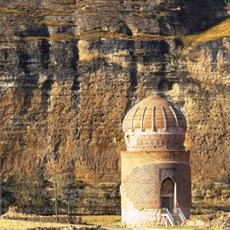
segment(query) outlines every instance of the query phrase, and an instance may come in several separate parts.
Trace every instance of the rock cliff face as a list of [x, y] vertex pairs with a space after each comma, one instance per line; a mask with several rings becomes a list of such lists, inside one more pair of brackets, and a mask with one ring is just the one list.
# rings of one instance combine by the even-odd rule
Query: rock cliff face
[[[190, 150], [193, 175], [194, 201], [206, 201], [218, 204], [229, 202], [229, 176], [230, 164], [229, 160], [230, 126], [228, 115], [230, 111], [230, 70], [229, 66], [230, 52], [230, 40], [228, 36], [216, 40], [187, 44], [181, 36], [201, 31], [228, 16], [229, 8], [223, 1], [132, 1], [88, 1], [61, 0], [39, 1], [15, 0], [11, 2], [0, 0], [1, 33], [0, 42], [0, 113], [1, 117], [0, 134], [1, 171], [3, 180], [3, 190], [4, 206], [14, 203], [29, 211], [28, 206], [42, 209], [45, 205], [48, 213], [52, 211], [49, 200], [53, 200], [55, 191], [58, 195], [60, 211], [64, 211], [63, 195], [69, 191], [77, 195], [72, 204], [77, 213], [119, 213], [120, 151], [125, 149], [121, 125], [123, 117], [133, 104], [155, 92], [160, 92], [175, 103], [184, 111], [188, 122], [187, 146]], [[36, 191], [39, 195], [33, 197]]]

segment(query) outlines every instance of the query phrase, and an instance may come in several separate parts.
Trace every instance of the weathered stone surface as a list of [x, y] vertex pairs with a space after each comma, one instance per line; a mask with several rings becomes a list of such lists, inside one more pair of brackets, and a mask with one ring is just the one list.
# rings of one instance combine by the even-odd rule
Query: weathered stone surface
[[[63, 190], [69, 184], [75, 184], [81, 181], [92, 189], [90, 193], [83, 189], [79, 192], [87, 201], [81, 204], [82, 212], [89, 212], [89, 202], [98, 194], [111, 190], [107, 187], [103, 190], [98, 183], [109, 183], [111, 188], [118, 188], [120, 181], [120, 151], [125, 149], [121, 125], [124, 116], [131, 106], [153, 92], [159, 91], [165, 93], [168, 99], [174, 101], [185, 113], [188, 123], [188, 143], [191, 154], [194, 187], [202, 190], [205, 197], [207, 192], [206, 185], [213, 181], [229, 186], [229, 97], [229, 62], [230, 38], [225, 38], [186, 47], [179, 38], [155, 37], [161, 35], [186, 34], [199, 31], [218, 21], [228, 14], [228, 7], [221, 1], [177, 1], [179, 5], [171, 4], [161, 7], [158, 1], [110, 1], [84, 1], [64, 0], [40, 1], [16, 0], [12, 1], [0, 0], [0, 95], [1, 99], [0, 106], [0, 137], [1, 171], [4, 181], [3, 192], [9, 192], [18, 199], [21, 195], [13, 189], [10, 174], [20, 181], [29, 174], [38, 175], [43, 174], [42, 180], [52, 180], [52, 185], [48, 185], [43, 191], [54, 189], [54, 174], [62, 174]], [[224, 203], [229, 201], [224, 188], [220, 187], [220, 193], [214, 193], [215, 199]], [[118, 212], [119, 203], [118, 194], [113, 192], [110, 200], [115, 203], [110, 212]], [[107, 211], [103, 198], [93, 213], [102, 213]], [[144, 39], [143, 34], [155, 35], [154, 39]], [[5, 201], [4, 206], [14, 202], [13, 198]]]
[[[185, 94], [189, 96], [185, 101], [184, 110], [187, 111], [188, 133], [190, 144], [192, 169], [193, 173], [194, 187], [198, 187], [202, 190], [204, 194], [203, 198], [209, 196], [208, 187], [217, 181], [225, 183], [229, 188], [229, 169], [230, 133], [228, 116], [230, 109], [230, 82], [229, 61], [230, 39], [224, 38], [218, 41], [209, 42], [193, 47], [191, 53], [191, 48], [184, 53], [187, 55], [187, 66], [190, 84], [185, 88]], [[216, 188], [214, 194], [205, 200], [211, 202], [217, 199], [223, 204], [228, 204], [230, 199], [222, 194], [222, 188], [216, 184]]]
[[161, 35], [190, 34], [204, 29], [216, 22], [219, 18], [227, 16], [227, 8], [223, 1], [210, 1], [208, 2], [203, 0], [189, 1], [174, 0], [170, 1], [156, 1], [146, 0], [148, 1], [141, 0], [137, 1], [123, 0], [117, 0], [110, 2], [103, 0], [86, 0], [77, 2], [77, 14], [81, 16], [77, 18], [77, 28], [78, 33], [97, 30], [121, 33], [127, 35], [150, 34]]

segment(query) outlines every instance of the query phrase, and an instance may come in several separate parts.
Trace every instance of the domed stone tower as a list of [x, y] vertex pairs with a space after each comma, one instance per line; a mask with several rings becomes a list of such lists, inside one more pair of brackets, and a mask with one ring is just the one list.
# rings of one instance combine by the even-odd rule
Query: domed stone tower
[[162, 208], [167, 209], [171, 214], [180, 208], [186, 217], [189, 219], [191, 202], [191, 175], [189, 153], [185, 150], [184, 145], [186, 126], [186, 121], [182, 112], [166, 100], [159, 96], [155, 95], [149, 97], [132, 107], [125, 117], [123, 123], [123, 130], [125, 133], [125, 139], [127, 150], [121, 153], [122, 184], [121, 185], [122, 222], [124, 226], [133, 227], [142, 227], [154, 224], [160, 220]]

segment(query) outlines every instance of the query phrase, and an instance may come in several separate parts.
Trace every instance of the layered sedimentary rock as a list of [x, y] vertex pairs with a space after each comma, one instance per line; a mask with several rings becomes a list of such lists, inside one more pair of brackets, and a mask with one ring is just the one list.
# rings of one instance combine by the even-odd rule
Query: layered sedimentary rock
[[[217, 40], [186, 46], [180, 36], [168, 37], [168, 35], [184, 35], [202, 30], [221, 20], [228, 14], [228, 6], [221, 1], [143, 1], [115, 1], [111, 2], [101, 1], [32, 1], [20, 0], [11, 2], [0, 0], [1, 24], [0, 50], [1, 124], [0, 128], [1, 170], [3, 177], [3, 190], [10, 199], [5, 199], [5, 206], [15, 202], [24, 207], [31, 206], [33, 199], [28, 203], [19, 201], [24, 193], [22, 183], [26, 183], [32, 189], [39, 191], [37, 185], [26, 181], [34, 181], [42, 187], [41, 200], [53, 200], [54, 189], [58, 187], [58, 199], [62, 200], [65, 190], [72, 190], [77, 198], [73, 202], [78, 213], [119, 213], [120, 151], [125, 149], [124, 140], [121, 125], [124, 116], [134, 103], [155, 92], [162, 92], [182, 109], [188, 120], [187, 145], [191, 152], [191, 159], [194, 189], [194, 197], [229, 202], [227, 194], [229, 179], [229, 118], [229, 59], [230, 41], [228, 37]], [[209, 192], [210, 181], [215, 189]]]

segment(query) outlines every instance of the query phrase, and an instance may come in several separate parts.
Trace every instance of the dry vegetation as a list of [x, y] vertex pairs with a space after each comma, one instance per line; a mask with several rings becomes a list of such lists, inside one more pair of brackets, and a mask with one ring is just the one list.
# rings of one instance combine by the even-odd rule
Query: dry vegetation
[[189, 45], [194, 44], [210, 41], [217, 40], [224, 37], [230, 37], [230, 17], [222, 22], [211, 28], [205, 31], [198, 34], [191, 35], [180, 37], [182, 36], [160, 36], [156, 35], [142, 34], [135, 36], [129, 36], [122, 34], [118, 33], [114, 33], [106, 31], [88, 31], [80, 35], [80, 39], [85, 40], [94, 40], [104, 38], [112, 39], [131, 40], [140, 40], [144, 41], [159, 40], [171, 40], [177, 38], [181, 38], [185, 45]]
[[[185, 225], [179, 226], [151, 226], [145, 229], [150, 229], [154, 230], [161, 229], [177, 229], [204, 230], [208, 229], [212, 230], [225, 229], [229, 229], [230, 224], [229, 219], [230, 215], [226, 213], [216, 217], [211, 221], [210, 216], [202, 215], [192, 216]], [[16, 230], [21, 229], [19, 230], [38, 229], [72, 229], [69, 224], [53, 223], [40, 222], [32, 221], [12, 220], [8, 219], [0, 219], [0, 229], [10, 230], [8, 229]], [[117, 215], [111, 215], [107, 216], [82, 216], [82, 224], [78, 225], [71, 225], [76, 227], [76, 229], [100, 229], [99, 226], [102, 226], [102, 229], [108, 228], [112, 230], [113, 229], [122, 229], [121, 222], [121, 216]]]
[[33, 16], [65, 16], [69, 15], [75, 11], [76, 9], [76, 8], [75, 4], [67, 5], [63, 5], [63, 7], [61, 8], [38, 8], [35, 6], [27, 4], [27, 5], [17, 3], [19, 4], [11, 4], [11, 6], [9, 7], [0, 7], [0, 13], [5, 14], [27, 15], [33, 14]]
[[[180, 37], [182, 36], [162, 36], [146, 34], [140, 34], [136, 36], [129, 36], [121, 33], [117, 33], [106, 31], [101, 31], [95, 30], [91, 31], [87, 31], [79, 35], [76, 39], [88, 40], [109, 39], [134, 40], [150, 41], [153, 40], [169, 40], [179, 38], [183, 41], [185, 45], [198, 44], [198, 43], [210, 41], [219, 39], [223, 37], [230, 37], [230, 17], [224, 21], [202, 33], [191, 35]], [[36, 5], [13, 3], [8, 7], [0, 7], [0, 13], [3, 14], [26, 15], [33, 15], [34, 20], [34, 24], [38, 25], [44, 25], [54, 27], [75, 26], [69, 22], [57, 21], [43, 18], [46, 16], [66, 16], [70, 15], [78, 8], [78, 4], [71, 4], [68, 2], [62, 2], [61, 8], [52, 9], [46, 8], [36, 8]], [[58, 34], [51, 37], [27, 37], [26, 40], [35, 40], [46, 39], [50, 41], [67, 40], [73, 39], [75, 37], [70, 34]]]
[[[83, 216], [82, 218], [83, 222], [84, 222], [91, 225], [95, 225], [112, 228], [120, 228], [121, 226], [121, 216], [118, 216], [113, 215], [109, 216]], [[191, 218], [191, 222], [192, 224], [180, 226], [173, 226], [175, 227], [170, 226], [166, 227], [167, 226], [148, 226], [152, 229], [194, 229], [192, 230], [199, 229], [208, 229], [205, 227], [207, 227], [204, 223], [209, 221], [206, 217], [198, 216], [194, 216]]]
[[26, 15], [29, 13], [27, 12], [26, 11], [22, 9], [12, 8], [1, 7], [0, 9], [0, 13], [3, 14], [9, 14], [22, 15]]
[[103, 38], [114, 39], [125, 40], [129, 40], [132, 38], [124, 34], [120, 33], [115, 33], [107, 31], [88, 31], [86, 32], [85, 32], [79, 35], [80, 39], [88, 41], [86, 40], [97, 40]]
[[121, 227], [121, 216], [116, 215], [113, 215], [109, 216], [84, 216], [82, 217], [82, 221], [88, 224], [97, 225], [108, 227]]
[[52, 27], [64, 27], [70, 25], [68, 26], [72, 26], [72, 24], [64, 22], [54, 21], [56, 20], [51, 20], [45, 19], [47, 20], [41, 20], [36, 23], [39, 25], [44, 25]]
[[62, 41], [66, 41], [71, 40], [76, 38], [72, 35], [67, 33], [57, 33], [59, 34], [55, 34], [52, 36], [48, 37], [32, 36], [26, 37], [25, 40], [30, 41], [34, 41], [43, 40], [43, 39], [47, 40], [51, 42]]
[[230, 37], [230, 18], [227, 19], [215, 26], [201, 33], [195, 35], [191, 35], [183, 37], [182, 40], [184, 41], [185, 45], [195, 44], [210, 41], [217, 40], [224, 37]]

